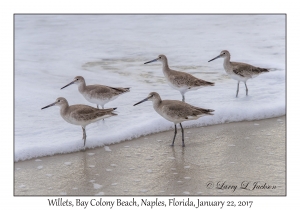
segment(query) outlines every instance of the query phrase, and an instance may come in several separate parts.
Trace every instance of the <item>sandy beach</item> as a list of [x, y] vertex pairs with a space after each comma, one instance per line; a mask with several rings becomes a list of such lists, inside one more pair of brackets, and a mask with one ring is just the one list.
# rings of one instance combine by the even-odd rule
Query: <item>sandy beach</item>
[[179, 128], [174, 148], [170, 146], [174, 131], [172, 130], [142, 137], [121, 143], [74, 153], [37, 158], [25, 161], [19, 161], [14, 164], [14, 195], [107, 195], [128, 195], [132, 196], [145, 195], [223, 195], [286, 195], [286, 189], [286, 120], [284, 116], [265, 120], [237, 122], [197, 128], [185, 128], [185, 139], [186, 147], [181, 147], [181, 132]]

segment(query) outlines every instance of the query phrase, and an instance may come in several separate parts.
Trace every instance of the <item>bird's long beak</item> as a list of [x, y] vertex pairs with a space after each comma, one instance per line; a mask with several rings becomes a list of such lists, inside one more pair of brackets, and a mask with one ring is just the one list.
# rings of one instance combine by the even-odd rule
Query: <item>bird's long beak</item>
[[208, 61], [209, 62], [214, 60], [218, 58], [220, 58], [221, 55], [219, 55], [214, 58]]
[[152, 96], [150, 96], [137, 103], [132, 106], [135, 106], [146, 101], [148, 101], [148, 99]]
[[146, 64], [157, 61], [159, 58], [156, 58], [156, 59], [143, 63]]
[[70, 83], [61, 88], [62, 89], [70, 85], [74, 84], [76, 80], [75, 80]]
[[55, 102], [53, 103], [48, 105], [40, 109], [44, 109], [55, 105], [57, 102]]

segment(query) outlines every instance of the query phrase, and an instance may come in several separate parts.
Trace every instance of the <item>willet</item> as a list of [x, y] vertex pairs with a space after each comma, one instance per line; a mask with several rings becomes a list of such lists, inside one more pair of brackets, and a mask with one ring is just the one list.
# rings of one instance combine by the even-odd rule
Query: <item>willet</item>
[[236, 98], [238, 95], [239, 89], [239, 85], [240, 81], [243, 81], [245, 85], [246, 89], [246, 95], [248, 95], [248, 89], [246, 83], [248, 79], [253, 78], [264, 72], [269, 72], [269, 70], [268, 69], [256, 67], [245, 63], [237, 62], [231, 62], [230, 59], [230, 55], [229, 51], [225, 50], [223, 50], [218, 56], [208, 61], [209, 62], [214, 60], [218, 58], [224, 58], [224, 62], [223, 65], [226, 72], [231, 78], [236, 80], [238, 81], [237, 86]]
[[56, 105], [56, 106], [60, 106], [60, 114], [63, 119], [70, 124], [79, 125], [82, 127], [83, 133], [84, 146], [85, 146], [86, 140], [86, 132], [85, 128], [87, 125], [100, 120], [106, 118], [117, 115], [117, 114], [113, 112], [116, 108], [104, 109], [98, 109], [90, 106], [84, 105], [73, 105], [69, 106], [68, 102], [65, 98], [61, 97], [58, 97], [55, 102], [49, 105], [42, 108], [43, 109]]
[[82, 76], [76, 76], [72, 82], [61, 88], [62, 89], [72, 84], [77, 84], [79, 92], [83, 95], [86, 100], [92, 103], [97, 104], [98, 109], [100, 104], [101, 105], [103, 110], [105, 104], [115, 99], [122, 94], [130, 91], [130, 88], [111, 87], [103, 85], [86, 85], [85, 80]]
[[208, 86], [214, 86], [214, 83], [199, 79], [187, 73], [173, 70], [169, 68], [168, 63], [167, 57], [164, 55], [159, 55], [156, 59], [143, 63], [145, 64], [153, 62], [158, 61], [162, 62], [163, 66], [163, 72], [169, 85], [174, 89], [178, 90], [181, 93], [182, 97], [182, 101], [185, 101], [185, 97], [184, 94], [189, 91], [192, 90], [196, 90], [203, 87]]
[[213, 115], [211, 112], [215, 111], [211, 109], [205, 109], [193, 106], [184, 102], [175, 100], [161, 100], [160, 96], [159, 94], [155, 92], [151, 92], [148, 96], [148, 97], [141, 101], [133, 105], [135, 106], [146, 101], [152, 101], [153, 105], [153, 109], [154, 108], [156, 112], [169, 121], [173, 122], [175, 126], [175, 130], [173, 139], [172, 144], [174, 147], [174, 143], [177, 132], [177, 129], [176, 124], [180, 124], [181, 129], [182, 133], [182, 144], [183, 148], [185, 146], [184, 141], [184, 131], [181, 122], [191, 120], [195, 120], [203, 116], [208, 115]]

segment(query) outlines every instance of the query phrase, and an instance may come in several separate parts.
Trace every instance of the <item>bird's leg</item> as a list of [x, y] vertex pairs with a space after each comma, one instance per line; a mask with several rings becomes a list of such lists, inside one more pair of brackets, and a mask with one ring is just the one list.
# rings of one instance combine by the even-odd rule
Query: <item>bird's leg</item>
[[246, 97], [248, 94], [248, 89], [246, 83], [247, 82], [243, 82], [245, 83], [246, 91]]
[[171, 146], [174, 146], [174, 143], [177, 132], [177, 128], [175, 123], [174, 122], [175, 128], [175, 130], [172, 144]]
[[183, 93], [182, 94], [182, 101], [185, 102], [185, 97]]
[[[104, 105], [100, 105], [102, 106], [102, 109], [104, 109]], [[102, 121], [104, 124], [104, 119]]]
[[82, 127], [83, 133], [84, 146], [85, 148], [86, 138], [86, 132], [84, 127]]
[[240, 81], [238, 81], [237, 86], [236, 98], [238, 95], [239, 89], [239, 85]]
[[97, 105], [98, 110], [99, 108], [98, 103]]
[[185, 147], [184, 138], [184, 131], [181, 123], [180, 123], [182, 134], [182, 147]]

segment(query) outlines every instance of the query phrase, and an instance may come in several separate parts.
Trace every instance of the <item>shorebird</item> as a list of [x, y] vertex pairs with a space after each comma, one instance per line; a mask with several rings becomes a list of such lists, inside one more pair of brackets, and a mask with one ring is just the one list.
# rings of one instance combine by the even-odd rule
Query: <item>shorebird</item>
[[256, 67], [245, 63], [237, 62], [231, 62], [230, 59], [230, 55], [229, 51], [225, 50], [223, 50], [218, 56], [208, 61], [209, 62], [210, 62], [218, 58], [224, 58], [224, 62], [223, 65], [226, 72], [231, 78], [236, 80], [238, 81], [237, 86], [236, 98], [238, 95], [239, 89], [239, 85], [240, 81], [244, 82], [246, 89], [246, 95], [248, 95], [248, 89], [246, 83], [248, 79], [253, 78], [264, 72], [269, 72], [269, 70], [264, 68]]
[[59, 106], [60, 108], [60, 114], [63, 119], [70, 124], [79, 125], [82, 127], [83, 133], [84, 146], [85, 148], [86, 138], [86, 132], [85, 128], [87, 125], [100, 120], [106, 118], [117, 115], [117, 114], [113, 112], [116, 108], [104, 109], [98, 109], [90, 106], [84, 105], [73, 105], [69, 106], [68, 102], [65, 98], [61, 97], [58, 97], [55, 102], [46, 106], [40, 109], [44, 109], [53, 106]]
[[122, 94], [130, 91], [130, 88], [111, 87], [103, 85], [86, 85], [85, 80], [82, 76], [76, 76], [72, 82], [68, 84], [61, 88], [62, 89], [68, 86], [73, 84], [77, 84], [79, 92], [83, 95], [86, 100], [92, 103], [97, 104], [98, 109], [100, 104], [101, 105], [103, 110], [105, 104], [115, 99]]
[[133, 105], [134, 106], [135, 106], [146, 101], [152, 101], [154, 110], [167, 120], [173, 122], [175, 126], [175, 130], [173, 140], [171, 146], [174, 146], [174, 143], [177, 132], [177, 129], [176, 124], [180, 124], [181, 129], [182, 133], [182, 147], [186, 146], [185, 145], [184, 140], [184, 131], [181, 122], [191, 120], [195, 120], [203, 116], [208, 115], [213, 115], [211, 112], [215, 111], [211, 109], [205, 109], [193, 106], [184, 102], [176, 100], [161, 100], [160, 96], [159, 94], [155, 92], [151, 92], [148, 96], [148, 97], [141, 101]]
[[156, 59], [143, 63], [146, 64], [153, 62], [158, 61], [162, 62], [163, 66], [163, 73], [168, 83], [172, 88], [177, 90], [181, 93], [183, 102], [185, 101], [185, 97], [184, 94], [189, 91], [194, 90], [207, 86], [214, 86], [214, 83], [199, 79], [187, 73], [174, 70], [170, 69], [168, 65], [168, 61], [166, 56], [164, 55], [159, 55]]

